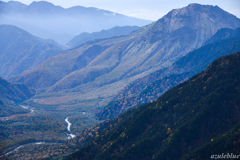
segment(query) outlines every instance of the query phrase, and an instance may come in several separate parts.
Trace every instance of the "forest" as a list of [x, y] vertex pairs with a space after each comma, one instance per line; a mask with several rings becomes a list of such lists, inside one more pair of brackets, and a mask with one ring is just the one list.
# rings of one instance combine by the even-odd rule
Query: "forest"
[[[239, 135], [239, 116], [240, 96], [239, 92], [240, 68], [240, 53], [235, 53], [216, 60], [205, 70], [186, 81], [169, 90], [155, 101], [131, 110], [115, 119], [110, 126], [105, 129], [77, 152], [67, 157], [66, 159], [203, 159], [210, 156], [214, 153], [230, 153], [239, 154], [239, 150], [240, 144], [238, 139]], [[226, 144], [219, 147], [214, 146], [224, 143]]]

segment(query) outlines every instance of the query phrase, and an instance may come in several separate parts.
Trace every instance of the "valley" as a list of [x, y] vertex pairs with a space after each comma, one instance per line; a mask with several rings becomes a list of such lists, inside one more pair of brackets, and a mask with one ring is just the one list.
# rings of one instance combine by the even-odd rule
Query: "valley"
[[[120, 92], [124, 87], [138, 79], [165, 68], [172, 66], [175, 61], [186, 55], [190, 52], [200, 47], [221, 28], [236, 28], [240, 25], [240, 21], [235, 17], [215, 6], [204, 6], [193, 4], [177, 10], [172, 10], [162, 18], [155, 22], [139, 29], [125, 36], [100, 40], [96, 41], [92, 41], [76, 48], [64, 51], [48, 59], [34, 69], [14, 77], [8, 78], [12, 82], [23, 83], [45, 93], [37, 95], [25, 102], [31, 105], [49, 105], [51, 109], [60, 111], [63, 110], [70, 112], [76, 110], [83, 110], [87, 108], [89, 114], [93, 116], [100, 110], [110, 102], [112, 98]], [[229, 18], [219, 20], [222, 14]], [[200, 18], [200, 15], [204, 15], [208, 13], [208, 17]], [[215, 17], [215, 21], [211, 21], [212, 17]], [[206, 25], [212, 29], [206, 29], [205, 25]], [[190, 18], [197, 16], [198, 18]], [[210, 12], [212, 10], [215, 12]]]
[[[32, 158], [44, 151], [47, 156], [51, 156], [52, 152], [54, 156], [62, 155], [62, 153], [69, 153], [74, 151], [78, 146], [72, 146], [67, 145], [68, 141], [66, 140], [74, 139], [77, 135], [81, 135], [83, 131], [99, 122], [90, 117], [87, 113], [83, 112], [70, 112], [66, 113], [54, 111], [46, 111], [39, 107], [28, 106], [28, 114], [15, 114], [8, 117], [1, 117], [0, 125], [2, 129], [1, 134], [2, 138], [7, 140], [1, 140], [1, 145], [0, 147], [1, 153], [9, 158], [20, 157], [23, 153], [25, 160], [27, 157]], [[52, 148], [51, 152], [45, 151], [46, 147]], [[63, 152], [55, 153], [58, 149], [64, 150]], [[17, 106], [15, 107], [22, 108], [21, 106]], [[64, 119], [60, 117], [67, 117]], [[45, 142], [40, 144], [39, 142]], [[69, 117], [66, 116], [72, 115]]]
[[[13, 1], [0, 3], [4, 9], [0, 13], [0, 18], [7, 22], [7, 16], [18, 13], [20, 18], [26, 17], [30, 20], [40, 18], [37, 28], [32, 25], [30, 31], [28, 22], [19, 18], [23, 25], [18, 27], [14, 17], [10, 16], [11, 24], [0, 24], [0, 159], [6, 160], [11, 159], [25, 160], [36, 159], [97, 159], [180, 159], [191, 159], [209, 156], [208, 147], [217, 152], [225, 153], [229, 151], [239, 154], [239, 78], [240, 26], [240, 19], [217, 6], [209, 5], [193, 4], [169, 11], [166, 15], [154, 22], [121, 15], [113, 12], [92, 8], [87, 8], [79, 6], [65, 9], [47, 2], [33, 2], [29, 5]], [[94, 16], [98, 15], [98, 20], [103, 19], [108, 23], [91, 28], [98, 22], [92, 21]], [[223, 143], [228, 139], [228, 149], [216, 146]], [[59, 24], [72, 29], [64, 31], [55, 26]], [[63, 16], [66, 20], [65, 25], [56, 20]], [[38, 25], [43, 19], [50, 24]], [[51, 24], [56, 27], [56, 33], [49, 25]], [[49, 29], [45, 33], [41, 34], [45, 27]], [[89, 20], [85, 23], [79, 23], [85, 21], [86, 16]], [[82, 21], [76, 21], [76, 17]]]

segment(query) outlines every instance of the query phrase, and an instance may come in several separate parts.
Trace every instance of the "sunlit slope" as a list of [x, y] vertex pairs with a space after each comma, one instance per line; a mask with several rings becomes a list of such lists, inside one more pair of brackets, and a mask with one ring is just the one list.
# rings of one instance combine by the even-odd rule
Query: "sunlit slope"
[[[124, 37], [112, 38], [104, 40], [93, 41], [72, 50], [65, 51], [49, 59], [37, 67], [30, 71], [18, 76], [9, 78], [11, 81], [24, 83], [31, 87], [45, 90], [49, 93], [49, 97], [55, 97], [54, 103], [65, 103], [70, 100], [79, 99], [84, 100], [99, 97], [103, 99], [110, 98], [128, 84], [139, 78], [143, 77], [155, 71], [172, 65], [177, 60], [191, 51], [200, 47], [221, 28], [230, 28], [234, 29], [240, 26], [240, 20], [232, 15], [215, 6], [192, 4], [184, 8], [172, 10], [162, 18], [157, 21], [134, 32]], [[44, 100], [47, 103], [54, 100], [53, 98]], [[40, 104], [43, 101], [39, 100]]]
[[[199, 47], [208, 39], [221, 28], [237, 28], [240, 24], [240, 20], [226, 12], [215, 6], [209, 6], [194, 4], [189, 5], [189, 6], [169, 12], [168, 14], [159, 20], [146, 31], [133, 33], [125, 37], [114, 39], [110, 39], [90, 44], [84, 45], [76, 49], [67, 51], [47, 61], [40, 66], [29, 72], [21, 76], [14, 78], [15, 81], [22, 82], [36, 88], [49, 87], [55, 84], [49, 91], [59, 91], [59, 90], [72, 88], [90, 81], [98, 81], [100, 85], [139, 75], [140, 76], [154, 71], [154, 70], [169, 66], [177, 59], [194, 49]], [[48, 74], [52, 77], [58, 77], [49, 85], [35, 85], [28, 81], [28, 77], [33, 77], [36, 72], [47, 72], [52, 70], [54, 69], [55, 74]], [[39, 84], [41, 80], [34, 83]], [[89, 57], [89, 55], [95, 55], [93, 56]]]
[[32, 35], [29, 33], [15, 26], [9, 25], [0, 25], [0, 76], [7, 78], [21, 74], [27, 71], [32, 69], [40, 64], [49, 57], [54, 56], [58, 53], [62, 51], [61, 47], [56, 44], [51, 40], [44, 40]]
[[124, 111], [130, 107], [136, 106], [142, 104], [152, 101], [156, 99], [165, 92], [171, 88], [184, 81], [188, 79], [192, 76], [200, 72], [205, 69], [216, 59], [222, 56], [232, 53], [240, 51], [240, 28], [233, 30], [225, 28], [219, 30], [213, 37], [208, 40], [209, 44], [207, 44], [189, 53], [185, 56], [173, 63], [173, 65], [167, 68], [161, 69], [146, 76], [142, 78], [138, 79], [134, 81], [128, 85], [118, 93], [106, 107], [97, 114], [99, 119], [106, 119], [114, 116]]

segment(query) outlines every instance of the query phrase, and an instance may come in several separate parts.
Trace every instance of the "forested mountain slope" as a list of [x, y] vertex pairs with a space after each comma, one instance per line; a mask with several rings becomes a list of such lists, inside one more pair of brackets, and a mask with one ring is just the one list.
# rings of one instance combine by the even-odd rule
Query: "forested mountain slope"
[[[194, 76], [187, 81], [169, 90], [155, 101], [151, 103], [145, 104], [136, 109], [131, 110], [119, 117], [107, 128], [78, 151], [65, 159], [121, 159], [127, 160], [134, 159], [170, 159], [192, 159], [200, 157], [209, 157], [213, 154], [227, 154], [230, 150], [233, 154], [237, 154], [237, 147], [239, 147], [236, 137], [231, 137], [235, 135], [239, 137], [239, 125], [240, 119], [239, 115], [240, 111], [240, 83], [239, 85], [240, 77], [240, 52], [216, 59], [206, 70]], [[223, 143], [227, 138], [229, 143], [223, 145], [216, 145]], [[207, 149], [212, 147], [215, 146], [214, 150], [216, 153]]]
[[3, 100], [7, 102], [22, 101], [28, 99], [33, 96], [34, 96], [35, 91], [32, 89], [23, 84], [13, 84], [4, 79], [0, 77], [0, 100]]

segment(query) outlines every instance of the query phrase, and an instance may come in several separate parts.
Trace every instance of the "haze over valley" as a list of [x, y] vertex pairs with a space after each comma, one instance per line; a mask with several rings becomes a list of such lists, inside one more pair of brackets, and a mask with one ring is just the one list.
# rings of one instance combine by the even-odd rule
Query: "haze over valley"
[[[33, 2], [28, 5], [15, 1], [4, 2], [0, 1], [0, 135], [0, 155], [2, 159], [142, 159], [192, 159], [198, 157], [205, 159], [213, 154], [228, 153], [239, 154], [239, 98], [239, 81], [240, 19], [224, 10], [216, 5], [207, 5], [192, 3], [184, 7], [172, 10], [156, 21], [152, 21], [140, 19], [97, 8], [77, 6], [69, 8], [64, 8], [45, 1]], [[229, 146], [220, 147], [225, 140], [223, 133], [228, 138]], [[211, 148], [214, 153], [210, 153], [207, 148]]]
[[0, 17], [1, 19], [0, 24], [7, 24], [14, 25], [21, 28], [38, 37], [46, 39], [52, 39], [58, 42], [59, 44], [64, 45], [70, 41], [73, 37], [83, 32], [90, 32], [88, 33], [99, 31], [105, 29], [109, 29], [116, 26], [125, 26], [129, 25], [142, 26], [149, 24], [151, 21], [139, 19], [100, 9], [91, 7], [90, 8], [79, 6], [72, 7], [66, 9], [55, 5], [46, 1], [33, 2], [29, 5], [26, 5], [20, 2], [14, 1], [5, 2], [1, 1], [0, 5], [1, 11]]

